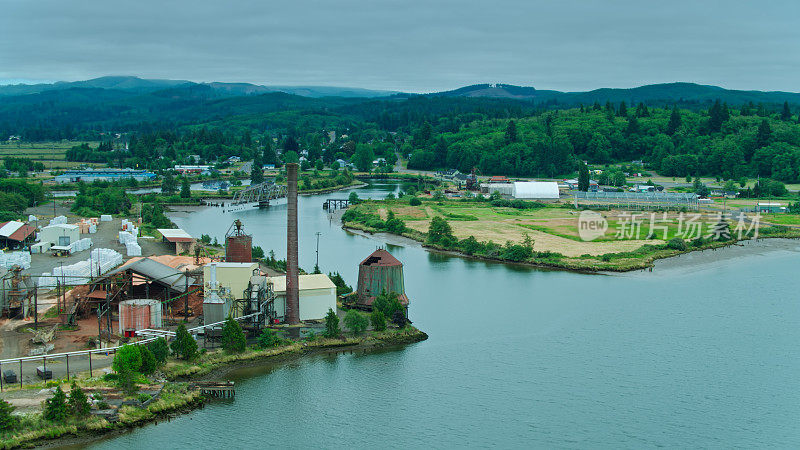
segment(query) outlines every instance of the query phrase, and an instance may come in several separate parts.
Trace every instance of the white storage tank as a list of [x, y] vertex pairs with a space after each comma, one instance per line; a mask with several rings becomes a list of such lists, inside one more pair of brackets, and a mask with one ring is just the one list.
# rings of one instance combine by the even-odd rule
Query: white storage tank
[[135, 299], [120, 302], [119, 307], [119, 320], [120, 334], [128, 337], [135, 336], [136, 331], [144, 329], [162, 328], [162, 305], [159, 300], [149, 299]]

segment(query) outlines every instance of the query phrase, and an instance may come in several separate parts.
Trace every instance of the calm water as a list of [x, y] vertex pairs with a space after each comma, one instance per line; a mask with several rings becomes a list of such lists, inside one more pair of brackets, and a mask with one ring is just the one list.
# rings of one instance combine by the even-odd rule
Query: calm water
[[[361, 355], [321, 356], [282, 366], [251, 369], [237, 373], [237, 400], [211, 403], [203, 410], [96, 444], [94, 448], [110, 448], [387, 447], [411, 448], [490, 447], [732, 447], [800, 447], [800, 308], [797, 300], [800, 278], [795, 275], [800, 253], [787, 250], [705, 265], [689, 270], [669, 270], [613, 276], [572, 274], [485, 263], [427, 253], [417, 246], [390, 246], [389, 250], [404, 263], [412, 319], [431, 339], [399, 350]], [[320, 209], [324, 197], [347, 197], [343, 193], [301, 198], [300, 266], [313, 268], [316, 231], [320, 231], [320, 265], [323, 270], [339, 270], [350, 283], [355, 282], [357, 263], [384, 241], [345, 233]], [[258, 245], [285, 255], [285, 205], [237, 214]], [[207, 233], [221, 238], [235, 216], [209, 210], [174, 219], [177, 224], [193, 234]], [[397, 188], [393, 185], [374, 185], [358, 191], [361, 196], [381, 197]]]

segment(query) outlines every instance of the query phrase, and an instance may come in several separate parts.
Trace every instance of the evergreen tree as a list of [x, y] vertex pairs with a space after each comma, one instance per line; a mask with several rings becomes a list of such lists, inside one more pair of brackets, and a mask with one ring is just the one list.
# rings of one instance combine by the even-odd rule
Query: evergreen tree
[[592, 108], [595, 111], [601, 111], [602, 109], [602, 108], [599, 102], [595, 101]]
[[223, 325], [222, 334], [222, 348], [227, 351], [233, 353], [239, 353], [245, 350], [246, 344], [246, 338], [238, 322], [231, 317], [228, 317]]
[[162, 184], [161, 188], [164, 195], [174, 195], [177, 191], [177, 184], [174, 178], [170, 172], [168, 172], [163, 176]]
[[261, 156], [257, 152], [252, 163], [250, 178], [251, 180], [251, 185], [259, 184], [264, 181], [263, 169], [263, 165]]
[[505, 138], [507, 143], [512, 143], [517, 142], [518, 139], [516, 125], [514, 120], [510, 120], [506, 128], [505, 134]]
[[636, 117], [649, 117], [649, 111], [645, 103], [644, 102], [640, 102], [637, 107], [636, 113]]
[[0, 399], [0, 431], [8, 431], [12, 429], [16, 426], [17, 422], [17, 418], [12, 415], [12, 412], [17, 408], [4, 400]]
[[325, 334], [324, 332], [325, 337], [332, 338], [338, 337], [341, 333], [339, 325], [339, 318], [334, 310], [330, 308], [325, 318], [325, 323], [326, 329]]
[[781, 115], [781, 120], [787, 121], [791, 120], [792, 115], [787, 101], [785, 101], [783, 105], [783, 107]]
[[163, 337], [159, 337], [159, 338], [152, 342], [148, 344], [148, 348], [152, 353], [158, 366], [162, 365], [165, 363], [169, 353], [169, 349], [168, 345], [166, 341]]
[[631, 116], [629, 119], [627, 127], [625, 132], [626, 136], [630, 136], [634, 134], [638, 134], [640, 129], [638, 121], [636, 117], [637, 116]]
[[666, 132], [667, 135], [673, 135], [680, 127], [682, 122], [680, 113], [677, 106], [678, 105], [674, 106], [667, 125]]
[[763, 119], [759, 126], [757, 130], [755, 143], [756, 149], [762, 148], [770, 144], [771, 139], [771, 135], [772, 131], [766, 119]]
[[177, 357], [184, 360], [192, 360], [196, 356], [198, 349], [197, 342], [186, 329], [185, 325], [182, 322], [177, 328], [175, 337], [173, 341], [170, 345], [170, 348]]
[[134, 381], [136, 373], [140, 371], [142, 363], [142, 358], [139, 346], [127, 344], [117, 350], [112, 365], [112, 369], [117, 372], [119, 383], [122, 388], [127, 392], [135, 392], [135, 385]]
[[617, 113], [617, 115], [621, 117], [627, 117], [627, 107], [625, 102], [621, 100]]
[[709, 132], [719, 132], [723, 123], [722, 108], [720, 101], [716, 100], [712, 107], [708, 111], [709, 117], [708, 126]]
[[377, 331], [384, 331], [386, 328], [386, 318], [382, 311], [374, 308], [370, 315], [370, 321], [374, 330]]
[[440, 136], [434, 149], [434, 156], [437, 166], [444, 167], [446, 164], [448, 147], [444, 137]]
[[62, 390], [60, 385], [58, 385], [54, 394], [50, 399], [45, 400], [45, 405], [43, 413], [43, 417], [47, 420], [54, 422], [64, 422], [68, 417], [70, 412], [67, 403], [66, 395]]
[[578, 184], [578, 190], [580, 191], [587, 192], [589, 188], [590, 182], [588, 166], [582, 162], [579, 169]]
[[157, 366], [157, 362], [151, 350], [146, 346], [139, 346], [141, 356], [141, 360], [140, 371], [142, 374], [149, 375], [155, 372]]
[[85, 417], [90, 413], [91, 405], [87, 396], [73, 380], [71, 387], [68, 403], [72, 413], [77, 417]]
[[190, 185], [188, 178], [189, 177], [183, 176], [181, 182], [181, 186], [180, 197], [183, 198], [191, 198], [191, 194]]

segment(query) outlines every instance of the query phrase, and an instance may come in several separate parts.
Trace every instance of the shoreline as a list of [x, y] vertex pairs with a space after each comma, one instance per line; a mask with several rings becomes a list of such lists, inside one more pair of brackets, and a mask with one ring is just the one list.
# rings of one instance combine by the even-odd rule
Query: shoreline
[[[412, 243], [427, 251], [440, 254], [480, 261], [529, 267], [544, 270], [553, 270], [587, 274], [621, 274], [655, 269], [657, 265], [661, 266], [666, 261], [674, 261], [683, 255], [691, 255], [702, 254], [707, 250], [728, 250], [754, 243], [778, 241], [797, 242], [800, 238], [780, 235], [759, 237], [758, 239], [750, 239], [734, 240], [727, 242], [715, 242], [707, 244], [699, 248], [690, 248], [684, 251], [674, 250], [664, 250], [664, 254], [656, 254], [644, 256], [638, 264], [618, 268], [571, 265], [568, 261], [563, 264], [556, 264], [544, 262], [513, 261], [466, 254], [457, 250], [443, 249], [427, 245], [421, 241], [405, 235], [399, 235], [383, 231], [374, 231], [365, 226], [355, 223], [345, 223], [340, 220], [341, 228], [351, 233], [366, 237], [376, 236], [389, 237], [407, 245]], [[725, 259], [734, 258], [729, 256]]]
[[[357, 350], [365, 352], [386, 349], [399, 348], [429, 339], [427, 334], [412, 326], [405, 329], [391, 329], [377, 335], [369, 334], [359, 337], [328, 339], [312, 342], [297, 342], [273, 349], [263, 350], [247, 350], [241, 354], [226, 355], [222, 350], [212, 353], [210, 357], [219, 356], [217, 360], [187, 364], [178, 363], [164, 369], [168, 384], [188, 383], [222, 377], [231, 372], [245, 368], [285, 364], [297, 361], [307, 357], [325, 354], [337, 354]], [[208, 400], [197, 392], [190, 390], [182, 396], [180, 402], [164, 409], [153, 411], [148, 407], [137, 410], [152, 415], [135, 418], [129, 421], [105, 422], [96, 427], [90, 427], [85, 423], [80, 426], [72, 425], [63, 425], [64, 430], [59, 436], [49, 437], [37, 437], [17, 442], [0, 442], [3, 448], [39, 447], [52, 448], [68, 446], [79, 447], [126, 433], [138, 428], [192, 412], [203, 407]], [[188, 368], [190, 373], [180, 372]], [[17, 437], [24, 439], [24, 433]], [[198, 365], [208, 363], [203, 368]]]

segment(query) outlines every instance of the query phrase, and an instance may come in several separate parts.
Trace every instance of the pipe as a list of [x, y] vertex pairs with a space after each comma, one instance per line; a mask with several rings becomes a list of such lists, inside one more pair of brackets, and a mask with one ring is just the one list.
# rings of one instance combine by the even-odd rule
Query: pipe
[[298, 258], [298, 217], [297, 213], [298, 203], [297, 193], [298, 187], [298, 164], [294, 163], [286, 163], [287, 177], [287, 262], [286, 285], [286, 322], [291, 325], [299, 324], [299, 281]]

